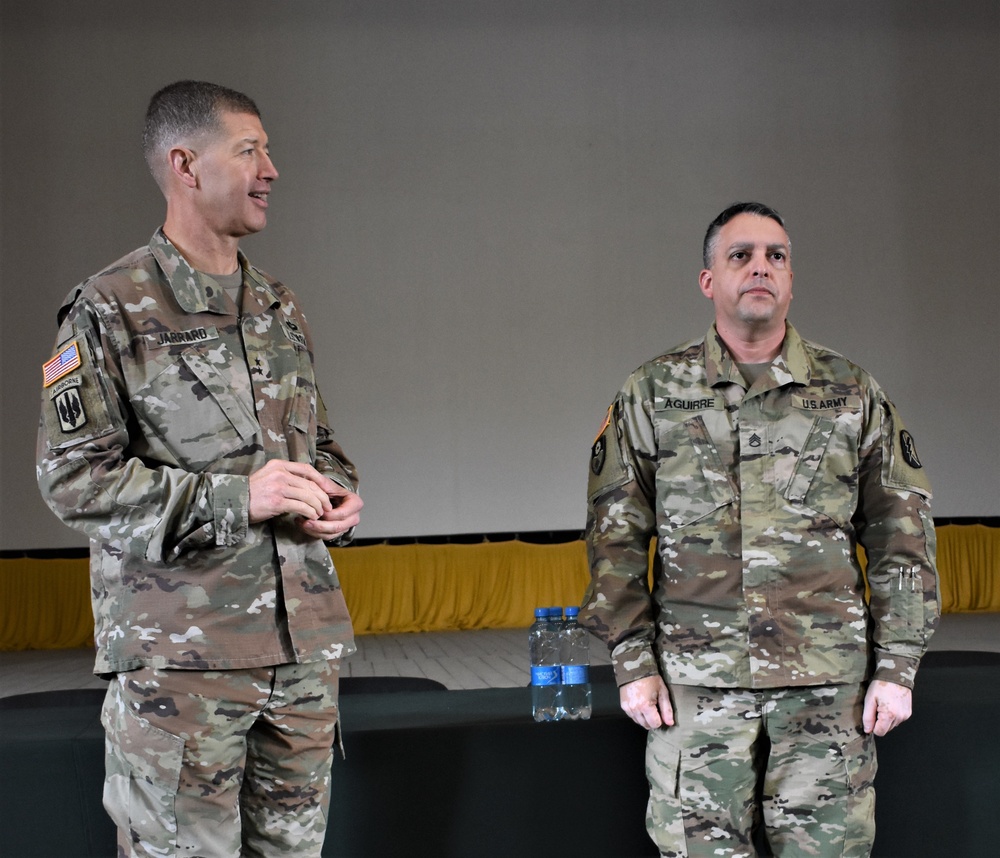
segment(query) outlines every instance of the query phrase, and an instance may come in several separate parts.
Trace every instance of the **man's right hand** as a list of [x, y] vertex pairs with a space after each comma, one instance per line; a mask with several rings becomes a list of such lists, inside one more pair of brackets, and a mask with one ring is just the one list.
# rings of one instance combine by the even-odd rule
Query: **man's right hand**
[[272, 460], [249, 476], [249, 523], [257, 523], [288, 513], [310, 520], [316, 520], [333, 511], [330, 494], [343, 494], [343, 489], [309, 464], [277, 460]]
[[630, 682], [620, 686], [620, 700], [622, 709], [637, 724], [647, 730], [657, 729], [662, 726], [673, 726], [674, 718], [667, 686], [659, 674]]

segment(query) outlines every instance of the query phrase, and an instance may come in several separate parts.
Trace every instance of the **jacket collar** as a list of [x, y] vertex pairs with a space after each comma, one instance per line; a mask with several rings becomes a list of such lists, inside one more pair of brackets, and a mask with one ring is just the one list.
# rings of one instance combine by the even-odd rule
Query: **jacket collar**
[[[163, 272], [178, 304], [187, 313], [207, 312], [228, 315], [231, 311], [223, 290], [214, 279], [194, 269], [161, 230], [156, 231], [149, 243], [150, 250]], [[244, 313], [251, 314], [261, 311], [280, 302], [277, 295], [256, 269], [251, 266], [243, 252], [238, 249], [238, 260], [246, 281], [251, 287], [245, 294]]]
[[[767, 387], [771, 388], [783, 386], [790, 383], [807, 385], [810, 377], [808, 358], [801, 337], [790, 323], [786, 322], [786, 332], [781, 351], [772, 362], [767, 374], [768, 380]], [[745, 381], [736, 363], [713, 323], [706, 336], [704, 350], [707, 383], [711, 386], [727, 383], [735, 383], [745, 387]]]

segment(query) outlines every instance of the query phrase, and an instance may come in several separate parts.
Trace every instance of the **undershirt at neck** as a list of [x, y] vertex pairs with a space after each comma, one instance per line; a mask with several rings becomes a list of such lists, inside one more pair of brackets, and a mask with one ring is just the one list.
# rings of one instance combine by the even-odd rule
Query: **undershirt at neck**
[[762, 363], [741, 363], [737, 362], [737, 366], [747, 384], [748, 389], [754, 386], [758, 379], [767, 372], [771, 365], [771, 361]]
[[206, 274], [223, 288], [236, 305], [238, 311], [242, 310], [242, 296], [243, 274], [242, 267], [238, 267], [236, 271], [231, 274], [226, 275]]

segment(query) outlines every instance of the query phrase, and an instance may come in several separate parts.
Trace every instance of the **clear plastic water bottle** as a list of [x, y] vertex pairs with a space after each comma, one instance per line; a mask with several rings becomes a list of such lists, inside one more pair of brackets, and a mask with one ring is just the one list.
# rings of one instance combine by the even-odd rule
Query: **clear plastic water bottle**
[[555, 639], [556, 659], [559, 666], [559, 672], [557, 678], [557, 682], [556, 701], [555, 705], [556, 711], [556, 721], [562, 718], [561, 700], [562, 680], [561, 658], [559, 638], [564, 626], [563, 606], [550, 606], [548, 610], [549, 619]]
[[535, 608], [535, 621], [529, 631], [529, 650], [531, 670], [532, 708], [534, 721], [553, 721], [559, 719], [558, 697], [560, 677], [559, 642], [555, 624], [551, 620], [549, 608]]
[[558, 705], [560, 718], [571, 720], [584, 720], [590, 718], [592, 710], [592, 692], [589, 677], [590, 650], [588, 632], [577, 624], [578, 607], [567, 607], [564, 612], [566, 617], [559, 634], [559, 645], [561, 672], [561, 682]]
[[564, 621], [562, 606], [555, 606], [548, 608], [549, 616], [549, 620], [552, 625], [554, 633], [555, 632], [557, 636], [562, 630]]

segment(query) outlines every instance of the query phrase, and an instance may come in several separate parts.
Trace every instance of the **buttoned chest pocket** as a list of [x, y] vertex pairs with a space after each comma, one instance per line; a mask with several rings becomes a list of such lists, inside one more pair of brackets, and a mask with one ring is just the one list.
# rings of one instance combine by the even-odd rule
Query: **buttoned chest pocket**
[[657, 438], [656, 494], [660, 508], [660, 521], [669, 529], [680, 528], [704, 518], [735, 499], [733, 488], [718, 451], [702, 416], [698, 415], [678, 423], [665, 414], [655, 411], [654, 422]]
[[144, 364], [146, 380], [133, 390], [130, 398], [133, 409], [145, 432], [149, 455], [178, 465], [193, 472], [199, 472], [254, 438], [258, 428], [256, 419], [236, 393], [232, 381], [198, 348], [167, 351]]
[[863, 418], [861, 410], [846, 409], [815, 415], [794, 411], [783, 425], [781, 442], [777, 445], [777, 472], [788, 474], [787, 482], [779, 477], [779, 489], [786, 500], [810, 513], [817, 513], [831, 519], [842, 527], [849, 523], [857, 507], [858, 491], [860, 436]]

